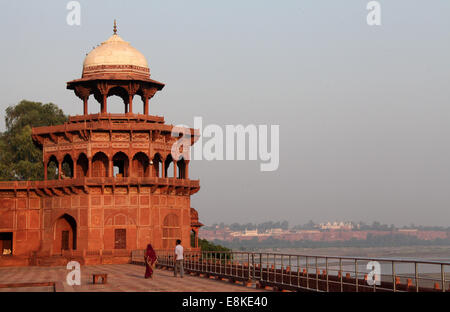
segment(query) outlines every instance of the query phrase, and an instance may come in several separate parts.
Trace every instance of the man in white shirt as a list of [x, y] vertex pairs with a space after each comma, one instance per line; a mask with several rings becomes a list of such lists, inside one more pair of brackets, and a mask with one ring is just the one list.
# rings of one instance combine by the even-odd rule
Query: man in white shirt
[[180, 277], [183, 278], [184, 272], [183, 257], [183, 253], [184, 249], [182, 245], [181, 244], [181, 240], [178, 239], [176, 242], [175, 252], [176, 258], [174, 272], [174, 276], [177, 277], [177, 271], [181, 272], [180, 273]]

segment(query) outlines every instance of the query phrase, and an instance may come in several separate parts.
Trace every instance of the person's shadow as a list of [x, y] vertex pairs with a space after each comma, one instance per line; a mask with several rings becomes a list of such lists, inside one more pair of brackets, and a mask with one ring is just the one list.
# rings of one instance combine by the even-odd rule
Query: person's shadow
[[133, 274], [128, 275], [131, 277], [142, 278], [144, 278], [144, 274], [141, 275]]

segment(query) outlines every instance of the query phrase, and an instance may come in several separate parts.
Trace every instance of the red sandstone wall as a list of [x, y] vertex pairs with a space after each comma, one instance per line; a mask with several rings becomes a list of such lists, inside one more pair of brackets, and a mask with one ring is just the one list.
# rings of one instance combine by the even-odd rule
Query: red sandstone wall
[[41, 234], [40, 230], [41, 224], [42, 212], [40, 208], [40, 197], [23, 197], [27, 195], [25, 194], [18, 193], [16, 198], [12, 194], [9, 196], [5, 194], [0, 198], [0, 232], [13, 232], [13, 254], [18, 255], [28, 255], [30, 250], [38, 250]]
[[49, 197], [39, 197], [33, 193], [29, 198], [22, 194], [0, 197], [0, 232], [13, 232], [13, 255], [29, 255], [31, 251], [37, 251], [45, 253], [53, 253], [61, 248], [61, 237], [56, 233], [61, 231], [62, 227], [55, 230], [55, 225], [60, 217], [66, 214], [74, 218], [76, 222], [77, 250], [85, 250], [114, 249], [114, 229], [126, 229], [126, 250], [144, 249], [148, 243], [152, 243], [155, 248], [162, 248], [162, 229], [164, 218], [169, 214], [175, 214], [179, 219], [181, 239], [188, 250], [190, 242], [190, 197], [186, 196], [170, 194], [162, 194], [157, 190], [152, 194], [149, 187], [125, 187], [107, 187], [89, 187], [89, 194], [84, 193]]

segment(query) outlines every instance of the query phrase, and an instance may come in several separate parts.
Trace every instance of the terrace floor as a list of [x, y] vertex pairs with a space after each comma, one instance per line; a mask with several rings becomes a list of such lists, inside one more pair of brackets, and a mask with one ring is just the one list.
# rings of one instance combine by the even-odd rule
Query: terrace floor
[[[18, 292], [29, 291], [58, 291], [71, 292], [75, 291], [88, 292], [198, 292], [238, 292], [263, 291], [252, 287], [245, 287], [242, 285], [185, 274], [184, 278], [175, 278], [172, 271], [156, 269], [152, 279], [144, 279], [145, 267], [131, 264], [119, 264], [117, 265], [107, 265], [81, 266], [81, 286], [69, 286], [66, 282], [66, 276], [70, 271], [63, 267], [4, 267], [0, 269], [0, 291]], [[27, 283], [44, 283], [46, 282], [55, 282], [55, 286], [15, 287], [11, 287], [1, 288], [1, 286], [6, 284]], [[94, 285], [92, 282], [92, 273], [107, 273], [107, 284]]]

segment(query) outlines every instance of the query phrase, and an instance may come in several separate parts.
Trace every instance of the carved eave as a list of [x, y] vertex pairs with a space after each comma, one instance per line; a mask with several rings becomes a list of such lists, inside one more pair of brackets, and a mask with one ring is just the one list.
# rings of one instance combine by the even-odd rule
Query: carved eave
[[200, 186], [196, 187], [194, 187], [190, 189], [190, 195], [192, 195], [196, 193], [200, 190]]
[[[121, 97], [125, 105], [129, 103], [129, 99], [135, 95], [141, 96], [144, 102], [153, 97], [157, 91], [159, 91], [163, 89], [165, 85], [158, 81], [138, 75], [136, 76], [130, 73], [125, 74], [98, 74], [91, 76], [85, 77], [67, 82], [67, 89], [74, 90], [76, 96], [86, 102], [90, 95], [93, 95], [96, 100], [103, 105], [104, 99], [115, 95]], [[106, 113], [106, 107], [104, 112], [102, 109], [102, 113]], [[87, 115], [87, 111], [85, 109], [85, 115]]]
[[[97, 88], [96, 84], [100, 82], [103, 83], [121, 86], [129, 83], [130, 82], [134, 82], [140, 85], [140, 87], [148, 88], [155, 87], [159, 91], [164, 88], [165, 84], [155, 80], [138, 76], [133, 77], [132, 75], [128, 74], [124, 75], [116, 74], [103, 74], [94, 76], [77, 79], [67, 82], [67, 89], [76, 91], [81, 94], [82, 90], [91, 94], [95, 91], [91, 88]], [[80, 85], [82, 88], [81, 90]]]
[[197, 222], [191, 222], [191, 227], [195, 228], [199, 228], [205, 225], [200, 222], [196, 221]]
[[42, 148], [44, 144], [44, 138], [42, 136], [34, 134], [32, 134], [32, 140], [35, 146], [41, 149], [42, 149]]

